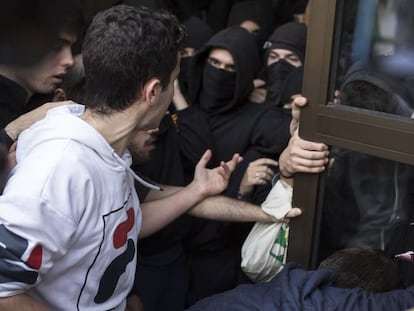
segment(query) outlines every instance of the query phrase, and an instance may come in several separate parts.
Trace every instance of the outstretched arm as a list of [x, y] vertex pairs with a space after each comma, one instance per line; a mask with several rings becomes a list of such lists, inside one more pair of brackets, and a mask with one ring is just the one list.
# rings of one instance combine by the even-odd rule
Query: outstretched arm
[[[223, 196], [213, 196], [205, 199], [189, 211], [189, 214], [196, 217], [219, 221], [240, 222], [274, 222], [277, 220], [266, 213], [258, 206], [244, 201], [238, 200]], [[296, 208], [292, 208], [286, 216], [287, 218], [295, 217], [301, 214], [300, 210]]]
[[38, 302], [31, 297], [25, 294], [20, 294], [9, 297], [6, 297], [0, 298], [0, 310], [5, 311], [9, 311], [7, 310], [13, 311], [17, 310], [22, 311], [49, 311], [50, 309], [43, 305]]
[[144, 202], [141, 207], [143, 215], [143, 222], [140, 234], [140, 238], [145, 237], [159, 230], [208, 196], [214, 195], [222, 192], [227, 187], [229, 178], [236, 166], [241, 161], [241, 157], [237, 154], [228, 162], [221, 162], [220, 166], [213, 169], [207, 169], [206, 166], [211, 157], [211, 151], [207, 150], [196, 167], [194, 178], [192, 182], [186, 187], [160, 200], [156, 200], [148, 202]]

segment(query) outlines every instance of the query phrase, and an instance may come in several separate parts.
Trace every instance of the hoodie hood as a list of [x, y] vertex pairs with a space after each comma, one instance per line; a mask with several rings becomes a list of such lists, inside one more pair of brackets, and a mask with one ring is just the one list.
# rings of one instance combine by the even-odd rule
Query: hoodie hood
[[233, 98], [224, 105], [217, 108], [213, 114], [220, 114], [228, 112], [239, 107], [247, 102], [248, 96], [253, 89], [253, 81], [260, 65], [260, 61], [259, 52], [254, 37], [241, 27], [235, 26], [221, 31], [212, 37], [207, 43], [193, 58], [190, 68], [190, 76], [193, 77], [190, 82], [189, 91], [190, 102], [194, 105], [199, 106], [199, 97], [203, 82], [202, 79], [203, 75], [204, 65], [207, 60], [210, 51], [215, 48], [220, 48], [228, 50], [232, 56], [236, 67], [236, 85]]
[[160, 188], [145, 181], [134, 173], [131, 169], [132, 159], [130, 154], [127, 150], [121, 158], [103, 137], [103, 136], [87, 123], [80, 118], [86, 108], [82, 105], [73, 104], [59, 107], [50, 110], [44, 119], [36, 123], [31, 127], [23, 132], [19, 137], [18, 146], [16, 153], [16, 159], [18, 163], [23, 159], [35, 148], [39, 145], [54, 140], [72, 140], [89, 148], [94, 150], [111, 169], [118, 171], [122, 171], [126, 170], [131, 173], [135, 179], [145, 186], [154, 189]]
[[191, 16], [186, 19], [183, 23], [187, 31], [187, 36], [182, 46], [185, 47], [190, 47], [196, 50], [200, 49], [213, 35], [214, 33], [208, 24], [196, 16]]
[[262, 47], [264, 42], [270, 34], [272, 26], [272, 14], [268, 14], [271, 10], [271, 4], [268, 2], [253, 0], [246, 1], [235, 3], [232, 7], [229, 14], [227, 27], [231, 26], [240, 25], [246, 21], [251, 21], [257, 24], [260, 28], [259, 32], [255, 35], [259, 37], [258, 38], [259, 47]]
[[[404, 81], [405, 77], [396, 75], [384, 70], [383, 62], [387, 62], [389, 57], [385, 56], [379, 56], [371, 62], [358, 61], [351, 66], [345, 76], [341, 88], [341, 100], [345, 105], [349, 105], [346, 90], [353, 82], [361, 81], [373, 85], [394, 97], [391, 103], [386, 106], [371, 107], [371, 109], [395, 114], [407, 117], [411, 117], [414, 111], [414, 109], [407, 103], [410, 102], [409, 89]], [[365, 105], [364, 102], [361, 98], [361, 105]], [[360, 108], [365, 108], [364, 106]]]

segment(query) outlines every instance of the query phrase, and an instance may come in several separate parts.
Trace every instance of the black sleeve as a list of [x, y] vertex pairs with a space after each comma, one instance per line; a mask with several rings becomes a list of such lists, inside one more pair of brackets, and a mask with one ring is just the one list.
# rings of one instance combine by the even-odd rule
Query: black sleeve
[[254, 146], [258, 151], [264, 154], [277, 159], [288, 144], [290, 137], [290, 128], [291, 114], [290, 110], [270, 106], [262, 115], [253, 130], [250, 145]]
[[5, 148], [9, 149], [14, 142], [7, 134], [4, 129], [0, 129], [0, 144], [4, 146]]
[[180, 149], [180, 152], [183, 158], [183, 162], [188, 170], [191, 165], [192, 167], [191, 172], [206, 150], [209, 149], [213, 152], [213, 157], [209, 164], [210, 168], [218, 165], [218, 162], [214, 159], [215, 151], [215, 140], [209, 126], [205, 115], [195, 107], [189, 107], [181, 111], [177, 111], [174, 118], [178, 134], [178, 141]]

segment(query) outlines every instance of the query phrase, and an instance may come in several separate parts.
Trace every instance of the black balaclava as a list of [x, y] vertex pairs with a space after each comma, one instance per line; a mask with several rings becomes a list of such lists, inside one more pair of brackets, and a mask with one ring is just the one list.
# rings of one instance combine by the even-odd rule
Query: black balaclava
[[[209, 116], [223, 114], [233, 111], [243, 105], [248, 103], [248, 97], [253, 89], [253, 81], [258, 70], [260, 63], [259, 52], [253, 36], [244, 29], [238, 26], [234, 26], [223, 30], [214, 35], [208, 42], [193, 58], [190, 68], [190, 80], [189, 97], [192, 105], [198, 105], [201, 109], [208, 113]], [[228, 94], [228, 88], [230, 82], [212, 87], [214, 80], [208, 81], [207, 78], [210, 74], [218, 79], [217, 75], [214, 74], [215, 70], [210, 70], [210, 66], [205, 65], [210, 51], [215, 48], [219, 48], [227, 50], [232, 55], [236, 69], [236, 73], [231, 74], [223, 73], [222, 76], [235, 76], [235, 82], [233, 94], [226, 102], [224, 99]], [[219, 99], [220, 105], [216, 102], [206, 103], [207, 100], [213, 100], [213, 98]], [[218, 94], [213, 95], [212, 92], [219, 90], [223, 85], [223, 90]], [[207, 112], [204, 107], [209, 107]], [[212, 89], [207, 91], [207, 87]], [[209, 94], [205, 98], [204, 94]], [[210, 108], [215, 107], [214, 111]], [[207, 72], [203, 73], [206, 68]]]
[[216, 68], [207, 62], [206, 62], [204, 67], [203, 78], [203, 85], [201, 90], [200, 99], [200, 106], [203, 111], [215, 113], [214, 112], [216, 109], [222, 107], [232, 100], [234, 96], [236, 85], [236, 72], [229, 72], [225, 70]]
[[272, 64], [266, 68], [266, 72], [267, 90], [265, 103], [272, 104], [277, 106], [281, 105], [281, 98], [284, 85], [287, 78], [294, 70], [296, 67], [292, 65], [286, 61], [282, 59], [282, 60], [276, 62]]
[[284, 82], [281, 94], [281, 99], [279, 103], [279, 106], [284, 107], [282, 106], [290, 102], [293, 95], [301, 94], [302, 90], [303, 78], [303, 66], [294, 69], [288, 76]]
[[260, 31], [256, 34], [254, 34], [260, 48], [262, 47], [266, 39], [270, 35], [272, 24], [272, 15], [269, 13], [271, 9], [271, 1], [264, 1], [251, 0], [235, 3], [232, 7], [228, 17], [227, 26], [232, 26], [239, 25], [244, 22], [249, 20], [256, 23], [260, 27]]
[[[187, 47], [195, 49], [197, 51], [212, 37], [214, 33], [212, 29], [203, 21], [199, 18], [195, 16], [190, 16], [192, 17], [187, 18], [183, 23], [186, 28], [187, 32], [187, 37], [184, 43], [183, 42], [183, 47]], [[181, 92], [185, 95], [188, 93], [189, 71], [190, 63], [192, 57], [182, 57], [180, 64], [180, 72], [178, 80]]]
[[[285, 49], [294, 52], [299, 58], [303, 65], [305, 54], [306, 44], [307, 28], [305, 24], [296, 22], [291, 22], [281, 26], [276, 29], [265, 44], [266, 51], [265, 58], [267, 60], [269, 53], [275, 49]], [[281, 100], [281, 92], [284, 82], [288, 76], [296, 67], [283, 60], [277, 62], [272, 64], [266, 68], [266, 74], [267, 90], [266, 103], [279, 105]]]

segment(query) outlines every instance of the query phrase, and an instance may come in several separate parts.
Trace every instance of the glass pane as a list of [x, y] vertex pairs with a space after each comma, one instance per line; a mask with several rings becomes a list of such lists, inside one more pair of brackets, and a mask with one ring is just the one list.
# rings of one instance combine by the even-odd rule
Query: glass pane
[[414, 243], [410, 243], [414, 237], [414, 189], [413, 185], [414, 177], [414, 167], [404, 164], [344, 149], [332, 148], [331, 153], [332, 157], [327, 175], [321, 224], [319, 251], [319, 260], [323, 259], [340, 249], [352, 247], [367, 247], [373, 249], [381, 249], [388, 255], [398, 261], [406, 285], [414, 283], [414, 264], [406, 259], [395, 257], [413, 250]]
[[411, 117], [414, 111], [414, 18], [414, 0], [342, 0], [338, 6], [336, 28], [339, 35], [335, 35], [335, 49], [337, 56], [332, 66], [331, 77], [330, 101], [338, 104], [407, 117]]

